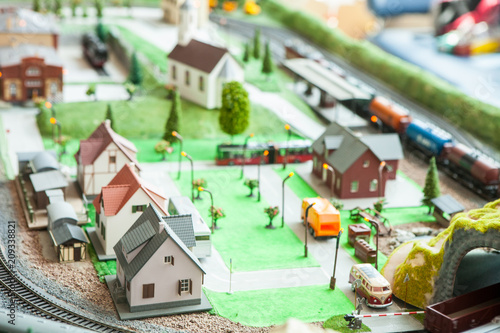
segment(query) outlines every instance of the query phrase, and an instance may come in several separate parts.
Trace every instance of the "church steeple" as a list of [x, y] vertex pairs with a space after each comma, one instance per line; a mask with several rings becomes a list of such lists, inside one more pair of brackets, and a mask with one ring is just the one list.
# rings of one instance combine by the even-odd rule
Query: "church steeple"
[[195, 5], [193, 0], [186, 0], [180, 8], [180, 22], [178, 32], [178, 44], [185, 46], [189, 43], [195, 34], [197, 29], [198, 20], [197, 15], [198, 10]]

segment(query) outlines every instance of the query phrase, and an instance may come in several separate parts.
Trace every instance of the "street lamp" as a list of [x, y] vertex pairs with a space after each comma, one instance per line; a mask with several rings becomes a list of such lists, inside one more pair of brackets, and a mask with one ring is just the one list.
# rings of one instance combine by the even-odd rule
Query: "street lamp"
[[288, 156], [288, 148], [289, 142], [291, 135], [291, 128], [289, 124], [286, 124], [285, 126], [285, 130], [287, 130], [288, 134], [287, 138], [285, 151], [285, 155], [283, 163], [283, 169], [287, 168], [286, 167]]
[[285, 214], [284, 203], [285, 202], [284, 197], [284, 191], [285, 181], [292, 177], [295, 174], [292, 172], [290, 172], [287, 177], [283, 180], [282, 185], [282, 226], [281, 226], [283, 229], [284, 225], [284, 218]]
[[194, 204], [194, 191], [193, 187], [194, 181], [194, 171], [193, 160], [191, 156], [186, 153], [187, 152], [182, 151], [181, 154], [183, 156], [189, 159], [190, 160], [191, 168], [191, 189], [192, 201]]
[[330, 289], [334, 290], [335, 289], [336, 281], [335, 275], [337, 259], [338, 251], [340, 240], [340, 238], [343, 232], [343, 228], [341, 228], [337, 236], [336, 245], [335, 259], [334, 260], [333, 274], [330, 281]]
[[305, 226], [305, 257], [308, 257], [308, 248], [307, 244], [308, 230], [309, 225], [308, 220], [308, 212], [311, 207], [317, 203], [313, 202], [306, 208], [305, 214], [305, 218], [304, 222]]
[[333, 168], [329, 165], [325, 163], [324, 162], [323, 167], [324, 169], [329, 170], [332, 172], [331, 189], [330, 187], [331, 193], [332, 198], [334, 194], [333, 190], [334, 184], [334, 177], [335, 173]]
[[181, 175], [181, 161], [182, 153], [181, 153], [183, 149], [183, 138], [178, 132], [174, 131], [173, 130], [172, 135], [175, 137], [179, 140], [180, 144], [179, 162], [178, 174], [177, 179], [180, 179]]
[[379, 198], [382, 198], [382, 193], [381, 195], [382, 189], [382, 172], [386, 165], [386, 163], [385, 161], [381, 161], [381, 162], [378, 169], [379, 177], [378, 190], [378, 194]]
[[261, 198], [260, 185], [260, 171], [261, 165], [263, 161], [263, 158], [269, 154], [269, 151], [267, 150], [266, 149], [260, 157], [259, 163], [258, 166], [258, 200], [259, 202]]
[[210, 210], [211, 214], [211, 223], [212, 221], [211, 228], [211, 232], [213, 235], [215, 227], [214, 218], [214, 209], [215, 209], [214, 205], [212, 192], [202, 187], [198, 187], [198, 191], [200, 192], [204, 192], [202, 191], [209, 193], [211, 200], [211, 206]]
[[376, 221], [366, 218], [363, 219], [368, 222], [373, 226], [375, 226], [377, 232], [376, 235], [376, 258], [375, 267], [377, 271], [378, 269], [378, 259], [379, 241], [379, 225]]
[[[53, 125], [57, 125], [58, 129], [59, 144], [60, 143], [61, 143], [62, 130], [61, 129], [61, 124], [55, 117], [51, 117], [50, 119], [50, 123]], [[53, 140], [55, 141], [54, 137], [53, 135]], [[54, 131], [53, 132], [54, 134]]]
[[241, 172], [240, 179], [242, 179], [244, 174], [245, 158], [246, 149], [247, 149], [248, 140], [254, 136], [254, 135], [252, 132], [250, 135], [245, 138], [243, 150], [242, 167]]

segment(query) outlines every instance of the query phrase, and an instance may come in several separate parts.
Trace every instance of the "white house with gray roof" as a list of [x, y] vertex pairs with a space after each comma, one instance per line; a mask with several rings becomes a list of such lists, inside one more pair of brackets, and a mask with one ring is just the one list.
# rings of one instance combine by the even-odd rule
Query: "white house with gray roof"
[[[194, 245], [194, 234], [191, 222], [185, 221], [186, 216], [176, 216], [162, 217], [154, 207], [150, 204], [114, 247], [117, 260], [117, 280], [124, 292], [131, 313], [196, 305], [202, 303], [202, 286], [205, 272], [198, 260], [188, 247]], [[174, 232], [174, 227], [180, 235]]]

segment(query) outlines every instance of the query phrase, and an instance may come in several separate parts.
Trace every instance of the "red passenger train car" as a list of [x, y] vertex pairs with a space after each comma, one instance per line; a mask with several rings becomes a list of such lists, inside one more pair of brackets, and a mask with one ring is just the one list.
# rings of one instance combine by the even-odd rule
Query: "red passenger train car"
[[[249, 165], [253, 164], [255, 165], [261, 163], [262, 157], [262, 164], [278, 164], [283, 163], [286, 155], [287, 157], [287, 163], [299, 163], [308, 161], [312, 159], [312, 154], [311, 141], [307, 140], [293, 140], [293, 141], [277, 143], [261, 143], [249, 142], [246, 148], [241, 144], [237, 145], [229, 144], [222, 144], [217, 146], [216, 165], [241, 165], [243, 161], [243, 154], [245, 154], [245, 164]], [[266, 150], [268, 151], [268, 156], [263, 156]], [[285, 151], [288, 146], [288, 152]]]

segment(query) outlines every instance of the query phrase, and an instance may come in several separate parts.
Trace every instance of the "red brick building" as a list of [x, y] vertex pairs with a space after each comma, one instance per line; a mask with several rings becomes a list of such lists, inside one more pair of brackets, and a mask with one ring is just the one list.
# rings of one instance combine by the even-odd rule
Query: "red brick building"
[[11, 102], [22, 102], [30, 100], [37, 97], [41, 97], [53, 101], [58, 101], [62, 99], [63, 77], [63, 68], [62, 61], [57, 54], [54, 48], [40, 45], [24, 44], [13, 47], [0, 47], [0, 93], [1, 99]]
[[[401, 144], [397, 134], [380, 134], [361, 136], [355, 135], [352, 131], [333, 122], [326, 130], [313, 144], [313, 174], [324, 180], [338, 198], [346, 199], [384, 196], [386, 181], [390, 179], [395, 179], [399, 159], [404, 158]], [[322, 166], [325, 162], [331, 169], [326, 169]]]

